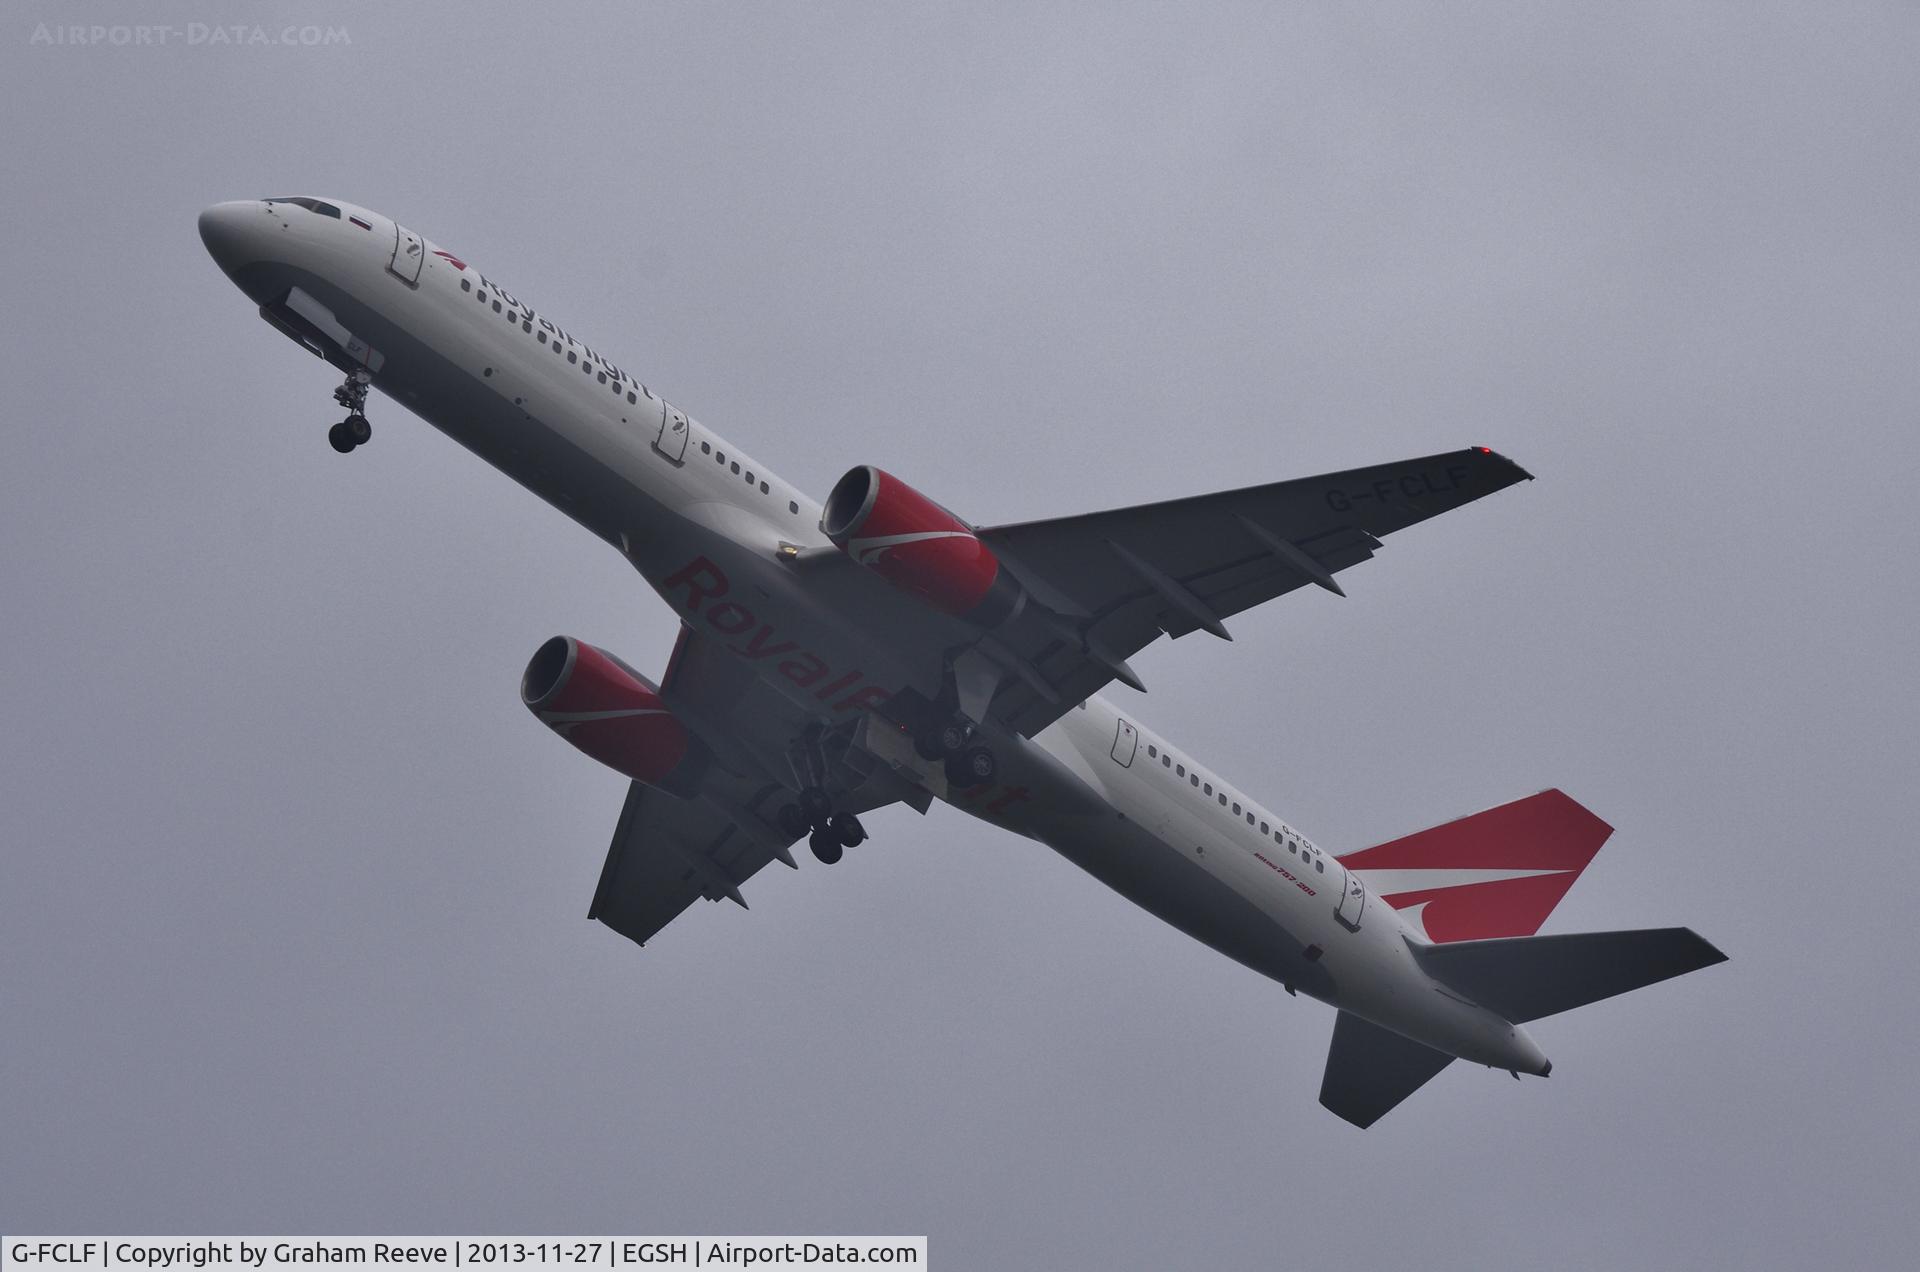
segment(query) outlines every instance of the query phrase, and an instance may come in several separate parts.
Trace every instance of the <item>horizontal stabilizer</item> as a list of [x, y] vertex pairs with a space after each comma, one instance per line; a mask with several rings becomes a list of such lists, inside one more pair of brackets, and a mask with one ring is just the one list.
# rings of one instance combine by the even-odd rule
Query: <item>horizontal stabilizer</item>
[[1688, 928], [1668, 928], [1509, 938], [1412, 947], [1424, 969], [1438, 981], [1516, 1024], [1555, 1014], [1725, 961], [1727, 956]]
[[1366, 1129], [1452, 1062], [1453, 1057], [1343, 1011], [1337, 1016], [1319, 1102], [1339, 1117]]

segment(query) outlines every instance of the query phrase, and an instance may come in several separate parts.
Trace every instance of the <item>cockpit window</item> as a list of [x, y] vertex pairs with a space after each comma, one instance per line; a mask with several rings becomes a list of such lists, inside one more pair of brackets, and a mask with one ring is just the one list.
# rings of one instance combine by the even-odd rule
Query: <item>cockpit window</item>
[[334, 219], [340, 219], [342, 214], [339, 208], [334, 205], [316, 199], [305, 197], [278, 197], [265, 199], [264, 202], [271, 204], [279, 203], [292, 204]]

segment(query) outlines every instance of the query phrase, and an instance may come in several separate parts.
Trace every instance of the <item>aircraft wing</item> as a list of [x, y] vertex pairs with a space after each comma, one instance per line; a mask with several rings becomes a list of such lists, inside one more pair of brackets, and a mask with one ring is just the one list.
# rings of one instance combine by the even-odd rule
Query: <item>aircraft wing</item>
[[1011, 637], [1012, 653], [1039, 675], [1008, 680], [993, 698], [993, 716], [1029, 737], [1112, 679], [1129, 680], [1125, 659], [1163, 634], [1177, 637], [1200, 628], [1226, 638], [1223, 619], [1312, 582], [1340, 594], [1334, 574], [1373, 555], [1383, 536], [1530, 478], [1517, 464], [1484, 448], [1471, 448], [1370, 467], [1079, 516], [983, 528], [976, 533], [1037, 598], [1072, 623], [1068, 631], [1028, 624]]
[[[750, 670], [713, 640], [684, 627], [659, 690], [663, 698], [712, 755], [696, 791], [684, 798], [637, 782], [631, 783], [588, 915], [641, 945], [697, 900], [731, 900], [746, 908], [742, 886], [772, 859], [793, 866], [791, 846], [798, 839], [781, 828], [780, 809], [793, 802], [798, 781], [786, 758], [796, 738], [818, 722], [757, 680]], [[904, 798], [925, 812], [928, 797], [832, 734], [820, 746], [825, 769], [816, 777], [834, 796], [837, 810], [859, 814]]]
[[641, 945], [697, 900], [731, 899], [746, 907], [739, 887], [776, 856], [773, 847], [750, 838], [726, 812], [697, 799], [682, 799], [634, 781], [629, 790], [588, 915]]

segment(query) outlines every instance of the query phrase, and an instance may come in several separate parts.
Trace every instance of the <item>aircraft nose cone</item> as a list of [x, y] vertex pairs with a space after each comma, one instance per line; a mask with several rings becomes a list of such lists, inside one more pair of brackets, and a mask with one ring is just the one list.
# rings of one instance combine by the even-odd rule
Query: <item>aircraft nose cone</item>
[[257, 201], [234, 201], [220, 203], [208, 208], [198, 216], [199, 233], [210, 255], [229, 275], [259, 256], [249, 245], [257, 232], [255, 224], [259, 217], [262, 204]]

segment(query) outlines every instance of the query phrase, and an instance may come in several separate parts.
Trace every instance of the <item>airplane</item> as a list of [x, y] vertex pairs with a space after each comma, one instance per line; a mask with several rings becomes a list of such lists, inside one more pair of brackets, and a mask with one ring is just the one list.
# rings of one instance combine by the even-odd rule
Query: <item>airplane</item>
[[1382, 844], [1336, 855], [1098, 692], [1112, 682], [1145, 691], [1127, 659], [1163, 635], [1229, 637], [1225, 619], [1308, 585], [1344, 597], [1337, 574], [1373, 556], [1386, 536], [1532, 477], [1486, 446], [1109, 511], [994, 526], [974, 526], [893, 473], [853, 466], [818, 503], [460, 257], [390, 218], [339, 199], [300, 196], [217, 203], [198, 217], [204, 246], [270, 325], [342, 374], [329, 444], [343, 455], [369, 443], [368, 393], [376, 387], [617, 549], [681, 620], [677, 641], [657, 683], [608, 650], [560, 635], [535, 650], [520, 682], [523, 703], [545, 726], [631, 782], [587, 916], [642, 946], [697, 900], [745, 902], [744, 888], [773, 860], [796, 869], [795, 843], [829, 865], [868, 838], [861, 815], [897, 803], [926, 815], [935, 800], [1047, 846], [1149, 912], [1285, 987], [1337, 1009], [1319, 1102], [1344, 1120], [1366, 1128], [1458, 1058], [1518, 1075], [1548, 1076], [1553, 1066], [1525, 1027], [1534, 1020], [1718, 963], [1726, 956], [1687, 928], [1538, 935], [1538, 929], [1612, 832], [1605, 821], [1553, 789]]

